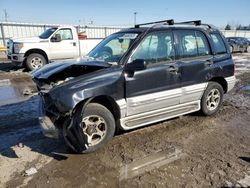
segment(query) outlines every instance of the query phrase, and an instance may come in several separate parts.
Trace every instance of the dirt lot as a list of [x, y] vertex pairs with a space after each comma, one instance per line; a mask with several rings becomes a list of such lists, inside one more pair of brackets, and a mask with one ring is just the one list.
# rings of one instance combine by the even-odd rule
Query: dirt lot
[[[193, 114], [174, 119], [118, 135], [104, 148], [94, 153], [85, 155], [78, 155], [70, 152], [64, 144], [63, 140], [54, 140], [43, 137], [37, 124], [39, 98], [35, 96], [31, 97], [24, 97], [19, 94], [28, 87], [35, 92], [34, 85], [25, 83], [26, 88], [17, 83], [21, 78], [29, 83], [29, 74], [10, 66], [5, 63], [0, 63], [0, 80], [9, 80], [9, 86], [16, 85], [19, 91], [15, 91], [18, 101], [10, 100], [10, 104], [5, 104], [3, 98], [0, 112], [0, 187], [129, 187], [245, 187], [250, 186], [250, 61], [250, 54], [235, 54], [237, 84], [233, 91], [225, 95], [223, 108], [214, 117], [202, 117], [197, 114]], [[34, 166], [38, 172], [30, 176], [24, 176], [24, 171]]]

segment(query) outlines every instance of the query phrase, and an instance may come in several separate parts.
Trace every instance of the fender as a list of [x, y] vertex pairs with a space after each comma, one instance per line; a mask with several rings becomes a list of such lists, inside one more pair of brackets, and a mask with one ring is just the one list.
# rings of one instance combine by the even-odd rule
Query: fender
[[76, 106], [82, 102], [87, 99], [91, 99], [95, 98], [99, 96], [105, 96], [113, 98], [115, 101], [124, 98], [124, 78], [123, 71], [122, 67], [118, 66], [99, 70], [76, 78], [54, 88], [49, 92], [49, 101], [54, 104], [49, 104], [55, 106], [59, 113], [64, 114], [75, 109]]

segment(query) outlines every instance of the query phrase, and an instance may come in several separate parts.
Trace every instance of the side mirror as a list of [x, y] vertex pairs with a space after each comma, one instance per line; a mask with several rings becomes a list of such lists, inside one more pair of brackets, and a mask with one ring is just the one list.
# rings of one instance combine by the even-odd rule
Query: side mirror
[[145, 60], [141, 59], [137, 59], [133, 61], [132, 62], [125, 65], [125, 71], [129, 71], [129, 72], [133, 71], [132, 72], [136, 71], [145, 70], [146, 68], [146, 64]]
[[61, 35], [59, 34], [55, 34], [55, 35], [51, 37], [51, 42], [60, 42], [61, 40]]

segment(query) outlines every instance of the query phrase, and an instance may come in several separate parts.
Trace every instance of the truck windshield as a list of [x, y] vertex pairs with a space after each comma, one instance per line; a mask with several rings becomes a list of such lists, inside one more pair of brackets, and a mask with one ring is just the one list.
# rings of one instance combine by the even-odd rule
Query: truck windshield
[[116, 62], [118, 63], [122, 57], [127, 51], [137, 37], [138, 35], [138, 33], [116, 33], [111, 35], [105, 39], [94, 48], [87, 56], [95, 59], [107, 62]]
[[44, 39], [46, 39], [50, 37], [57, 29], [58, 28], [50, 28], [48, 29], [42, 33], [39, 37], [39, 38]]

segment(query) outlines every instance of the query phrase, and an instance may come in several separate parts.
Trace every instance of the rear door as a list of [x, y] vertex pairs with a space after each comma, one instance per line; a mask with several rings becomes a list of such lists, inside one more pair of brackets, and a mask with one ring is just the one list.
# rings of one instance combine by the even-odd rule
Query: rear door
[[180, 82], [180, 78], [178, 72], [178, 68], [175, 63], [175, 48], [174, 43], [173, 36], [171, 31], [159, 31], [148, 34], [142, 41], [136, 49], [128, 61], [131, 62], [137, 59], [142, 59], [146, 61], [147, 65], [146, 70], [140, 71], [135, 72], [133, 76], [125, 75], [126, 83], [126, 93], [125, 93], [128, 106], [127, 107], [127, 116], [138, 114], [155, 110], [174, 105], [179, 104], [179, 100], [181, 95]]
[[76, 39], [73, 36], [72, 29], [70, 28], [62, 28], [55, 32], [52, 37], [58, 34], [61, 36], [61, 41], [57, 42], [55, 42], [52, 40], [50, 40], [50, 59], [63, 59], [74, 58], [78, 56], [78, 51], [79, 51]]
[[201, 98], [202, 94], [206, 87], [206, 80], [208, 79], [211, 72], [211, 67], [213, 64], [213, 55], [211, 54], [211, 50], [206, 36], [203, 32], [199, 31], [191, 30], [176, 30], [175, 35], [177, 39], [177, 45], [179, 54], [177, 64], [179, 65], [179, 69], [181, 76], [182, 96], [179, 103], [184, 103], [198, 100]]

